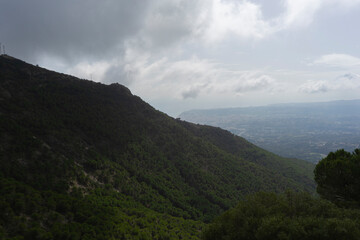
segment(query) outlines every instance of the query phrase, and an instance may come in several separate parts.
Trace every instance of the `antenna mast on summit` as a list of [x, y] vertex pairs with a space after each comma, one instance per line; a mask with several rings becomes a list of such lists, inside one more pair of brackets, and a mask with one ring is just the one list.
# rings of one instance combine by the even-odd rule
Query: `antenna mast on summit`
[[2, 44], [0, 41], [0, 55], [2, 55], [2, 50], [1, 52]]

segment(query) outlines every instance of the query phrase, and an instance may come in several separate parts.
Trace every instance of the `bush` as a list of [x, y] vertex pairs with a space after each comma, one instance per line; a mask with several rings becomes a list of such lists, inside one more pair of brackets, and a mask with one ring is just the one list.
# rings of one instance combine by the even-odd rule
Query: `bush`
[[273, 239], [309, 240], [314, 239], [322, 240], [341, 239], [347, 240], [356, 239], [360, 239], [360, 211], [340, 208], [328, 201], [321, 199], [315, 198], [306, 193], [300, 193], [288, 192], [282, 195], [277, 195], [273, 193], [258, 193], [249, 197], [245, 200], [241, 202], [234, 208], [226, 212], [207, 227], [203, 234], [203, 239], [207, 240], [236, 239], [254, 239], [258, 240]]

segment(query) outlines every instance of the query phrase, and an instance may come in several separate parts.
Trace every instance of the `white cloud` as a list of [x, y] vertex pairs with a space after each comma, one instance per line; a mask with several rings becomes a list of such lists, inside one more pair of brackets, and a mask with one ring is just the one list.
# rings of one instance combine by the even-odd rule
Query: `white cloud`
[[[338, 6], [345, 8], [349, 8], [353, 7], [358, 4], [360, 4], [360, 0], [329, 0], [329, 2], [333, 2]], [[326, 3], [326, 0], [322, 0], [325, 1]]]
[[49, 69], [55, 69], [58, 71], [68, 74], [73, 75], [80, 78], [92, 80], [98, 82], [104, 81], [107, 71], [114, 65], [114, 61], [98, 60], [100, 61], [81, 61], [74, 65], [70, 64], [61, 57], [57, 58], [52, 55], [48, 55], [44, 54], [39, 57], [38, 65], [45, 66]]
[[176, 42], [183, 41], [192, 40], [215, 44], [232, 37], [243, 39], [261, 39], [280, 31], [286, 30], [293, 27], [306, 26], [312, 23], [318, 11], [325, 7], [337, 5], [344, 6], [354, 5], [353, 1], [339, 0], [285, 0], [283, 6], [283, 13], [278, 16], [268, 20], [264, 19], [262, 6], [249, 0], [202, 0], [196, 1], [184, 0], [162, 1], [153, 1], [147, 12], [142, 29], [138, 34], [134, 36], [142, 47], [153, 48], [161, 48], [171, 46]]
[[68, 73], [75, 76], [86, 79], [89, 79], [93, 81], [99, 82], [103, 80], [105, 75], [107, 71], [111, 66], [110, 62], [104, 61], [100, 61], [92, 63], [86, 62], [81, 62], [72, 67], [68, 69]]
[[299, 92], [308, 93], [316, 93], [334, 91], [352, 90], [356, 89], [360, 89], [360, 75], [351, 73], [346, 73], [348, 74], [341, 75], [337, 77], [334, 79], [326, 81], [322, 80], [317, 81], [315, 80], [310, 80], [303, 84], [299, 87]]
[[350, 55], [344, 54], [326, 54], [328, 55], [324, 55], [317, 59], [313, 61], [313, 64], [318, 65], [324, 65], [332, 67], [340, 67], [344, 68], [355, 67], [360, 67], [360, 58], [355, 57]]
[[360, 87], [360, 74], [348, 73], [343, 75], [338, 76], [335, 80], [336, 84], [339, 89], [359, 89]]
[[[199, 26], [205, 26], [204, 37], [208, 42], [215, 43], [219, 42], [229, 36], [235, 36], [239, 38], [252, 39], [261, 39], [278, 32], [298, 27], [306, 27], [314, 21], [318, 13], [328, 7], [340, 10], [348, 10], [355, 6], [360, 4], [360, 0], [283, 0], [283, 13], [278, 16], [271, 19], [264, 19], [262, 6], [251, 1], [247, 0], [233, 1], [213, 0], [208, 2], [211, 7], [207, 9], [205, 18], [198, 18], [209, 23], [207, 24], [199, 24]], [[199, 23], [198, 20], [193, 22]]]
[[[206, 42], [217, 43], [230, 36], [245, 39], [261, 39], [281, 31], [299, 27], [306, 27], [315, 20], [318, 13], [328, 7], [340, 10], [347, 10], [359, 4], [360, 0], [283, 0], [283, 13], [278, 16], [271, 19], [264, 19], [262, 5], [253, 2], [248, 0], [233, 1], [229, 0], [213, 0], [207, 2], [210, 7], [203, 13], [202, 17], [193, 22], [197, 24], [197, 29], [203, 27], [201, 33]], [[199, 20], [206, 22], [201, 24]]]
[[208, 27], [205, 31], [205, 37], [207, 41], [214, 42], [222, 41], [227, 35], [233, 34], [241, 38], [253, 38], [257, 39], [262, 38], [269, 34], [272, 30], [268, 22], [264, 21], [262, 15], [261, 6], [245, 0], [241, 1], [229, 1], [213, 0], [207, 21], [209, 21]]
[[277, 0], [283, 2], [283, 13], [270, 19], [264, 19], [262, 5], [251, 0], [183, 0], [123, 1], [109, 0], [104, 2], [93, 0], [79, 0], [75, 2], [70, 0], [56, 1], [35, 0], [31, 1], [6, 1], [0, 10], [0, 27], [3, 33], [2, 42], [6, 42], [9, 50], [16, 56], [33, 60], [43, 53], [71, 61], [75, 64], [86, 59], [108, 59], [123, 54], [123, 44], [130, 39], [138, 38], [139, 46], [156, 49], [166, 47], [174, 47], [174, 43], [185, 41], [196, 41], [200, 46], [204, 42], [218, 43], [230, 36], [242, 39], [262, 39], [281, 30], [286, 30], [295, 26], [306, 26], [314, 20], [318, 12], [328, 7], [339, 9], [351, 9], [360, 3], [360, 0]]
[[242, 81], [241, 81], [239, 85], [236, 89], [236, 92], [245, 92], [261, 90], [268, 88], [269, 86], [275, 82], [275, 80], [269, 76], [268, 75], [260, 74], [256, 72], [247, 72], [241, 76]]
[[256, 4], [248, 0], [232, 1], [234, 0], [201, 0], [197, 1], [185, 0], [177, 0], [167, 1], [157, 0], [153, 1], [147, 12], [142, 29], [138, 33], [133, 36], [132, 40], [136, 41], [139, 47], [147, 49], [154, 49], [173, 47], [174, 43], [178, 43], [184, 41], [193, 41], [201, 44], [206, 43], [215, 44], [224, 40], [228, 37], [233, 37], [247, 39], [260, 39], [266, 37], [274, 31], [268, 22], [263, 19], [261, 5]]
[[325, 92], [329, 91], [329, 88], [328, 83], [327, 83], [324, 81], [307, 81], [306, 83], [302, 84], [299, 88], [299, 92], [310, 93], [318, 93]]
[[300, 27], [305, 27], [311, 24], [316, 18], [320, 11], [322, 11], [328, 8], [336, 9], [337, 12], [342, 11], [346, 11], [350, 10], [360, 4], [360, 0], [284, 0], [283, 3], [284, 11], [281, 15], [271, 21], [275, 23], [272, 27], [273, 31], [270, 33], [276, 33], [274, 32]]
[[287, 28], [293, 26], [305, 26], [309, 24], [313, 21], [315, 14], [326, 1], [320, 0], [285, 0], [284, 3], [285, 11], [283, 15], [279, 20], [279, 24], [283, 25], [279, 28]]
[[230, 70], [213, 61], [206, 59], [201, 59], [195, 56], [188, 59], [179, 60], [175, 60], [164, 57], [155, 59], [148, 54], [136, 51], [129, 48], [125, 66], [123, 70], [126, 76], [131, 76], [131, 88], [135, 93], [148, 99], [153, 98], [165, 97], [181, 99], [194, 98], [204, 95], [223, 94], [234, 94], [255, 91], [261, 91], [270, 87], [276, 81], [261, 71], [236, 71]]

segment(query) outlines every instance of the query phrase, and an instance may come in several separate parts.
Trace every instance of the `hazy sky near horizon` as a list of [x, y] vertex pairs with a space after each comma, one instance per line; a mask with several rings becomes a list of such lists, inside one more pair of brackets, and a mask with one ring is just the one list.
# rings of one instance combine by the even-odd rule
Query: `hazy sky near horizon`
[[154, 0], [30, 0], [0, 0], [0, 42], [5, 45], [7, 54], [50, 69], [108, 84], [115, 82], [125, 85], [134, 93], [158, 109], [175, 117], [183, 111], [196, 108], [210, 108], [264, 105], [276, 103], [324, 101], [360, 98], [360, 0]]

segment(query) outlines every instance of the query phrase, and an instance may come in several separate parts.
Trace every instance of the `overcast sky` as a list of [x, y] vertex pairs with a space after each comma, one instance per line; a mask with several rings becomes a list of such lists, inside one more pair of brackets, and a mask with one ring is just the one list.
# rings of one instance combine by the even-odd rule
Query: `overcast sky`
[[49, 69], [108, 84], [117, 82], [128, 87], [131, 91], [158, 109], [175, 117], [183, 111], [191, 109], [265, 105], [275, 103], [323, 101], [360, 98], [360, 0], [152, 0], [0, 0], [0, 42], [5, 45], [6, 53], [13, 56]]

